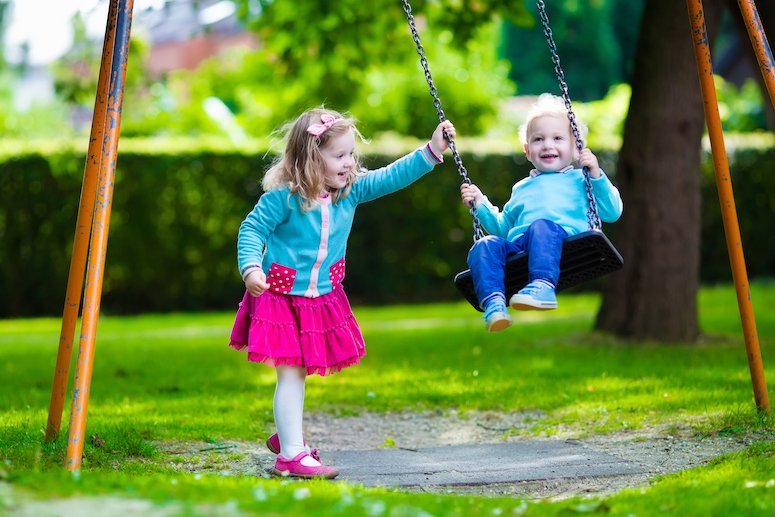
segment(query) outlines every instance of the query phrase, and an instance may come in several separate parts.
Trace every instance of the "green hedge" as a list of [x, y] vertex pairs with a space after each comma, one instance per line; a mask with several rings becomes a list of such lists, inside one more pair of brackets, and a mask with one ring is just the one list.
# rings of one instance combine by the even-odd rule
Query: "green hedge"
[[[772, 279], [775, 275], [775, 177], [773, 165], [775, 161], [775, 149], [750, 149], [738, 148], [728, 154], [735, 204], [748, 277]], [[732, 276], [712, 158], [707, 154], [703, 162], [701, 248], [701, 282], [706, 283], [732, 282]]]
[[[260, 180], [269, 158], [260, 148], [235, 148], [201, 143], [147, 143], [125, 140], [120, 145], [105, 273], [102, 311], [109, 314], [234, 309], [245, 291], [236, 269], [236, 236], [239, 225], [260, 195]], [[451, 280], [456, 272], [466, 267], [466, 255], [472, 241], [471, 217], [459, 201], [460, 176], [451, 157], [445, 163], [407, 189], [359, 207], [348, 246], [346, 288], [353, 304], [376, 304], [459, 299]], [[0, 318], [62, 314], [86, 152], [73, 147], [49, 148], [29, 145], [9, 150], [0, 150], [0, 300]], [[750, 277], [772, 276], [775, 236], [770, 230], [775, 212], [775, 177], [768, 173], [773, 156], [771, 150], [748, 150], [735, 153], [733, 179]], [[505, 203], [514, 180], [525, 175], [530, 168], [521, 153], [488, 153], [462, 153], [469, 177], [483, 189], [497, 205]], [[712, 171], [705, 174], [703, 225], [702, 274], [704, 282], [723, 282], [731, 278]], [[368, 168], [383, 166], [415, 144], [375, 148], [378, 152], [368, 157]], [[614, 152], [599, 152], [604, 169], [613, 170]]]

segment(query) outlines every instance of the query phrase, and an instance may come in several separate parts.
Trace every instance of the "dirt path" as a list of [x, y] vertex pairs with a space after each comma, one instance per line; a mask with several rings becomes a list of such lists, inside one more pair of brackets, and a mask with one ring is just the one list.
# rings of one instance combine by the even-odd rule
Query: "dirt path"
[[[643, 467], [644, 473], [624, 476], [576, 478], [497, 485], [444, 487], [428, 486], [404, 489], [421, 492], [450, 492], [489, 495], [510, 495], [535, 499], [559, 499], [586, 494], [607, 495], [626, 487], [648, 486], [655, 477], [702, 465], [717, 456], [744, 449], [756, 441], [754, 437], [694, 436], [688, 426], [679, 430], [672, 426], [672, 436], [665, 429], [655, 427], [591, 437], [580, 437], [567, 430], [550, 437], [535, 437], [524, 435], [505, 436], [509, 429], [527, 429], [543, 416], [539, 413], [468, 412], [464, 419], [452, 412], [448, 414], [403, 412], [388, 414], [365, 414], [355, 417], [338, 418], [324, 414], [309, 415], [305, 422], [305, 437], [311, 446], [329, 450], [373, 450], [391, 441], [398, 447], [410, 449], [456, 445], [495, 443], [505, 440], [569, 440], [586, 448], [615, 456]], [[268, 475], [275, 458], [262, 443], [226, 441], [221, 449], [213, 449], [213, 445], [204, 443], [170, 443], [166, 447], [179, 455], [180, 461], [176, 465], [181, 471], [195, 473], [218, 472], [222, 475]]]

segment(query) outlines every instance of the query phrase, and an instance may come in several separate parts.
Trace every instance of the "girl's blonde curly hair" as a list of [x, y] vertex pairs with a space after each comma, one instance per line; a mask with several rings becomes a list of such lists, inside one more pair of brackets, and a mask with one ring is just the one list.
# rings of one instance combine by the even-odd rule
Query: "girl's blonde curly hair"
[[[330, 140], [350, 131], [364, 142], [363, 137], [356, 127], [356, 120], [350, 116], [345, 116], [335, 111], [327, 109], [321, 106], [305, 112], [294, 121], [287, 124], [279, 131], [285, 144], [284, 148], [267, 171], [262, 181], [262, 186], [265, 191], [286, 187], [290, 189], [289, 200], [291, 194], [298, 194], [301, 204], [301, 209], [305, 212], [313, 210], [318, 206], [318, 198], [326, 189], [324, 181], [325, 177], [326, 164], [320, 150], [326, 146]], [[361, 157], [357, 150], [354, 153], [354, 165], [348, 176], [345, 187], [332, 191], [332, 202], [336, 203], [348, 195], [352, 185], [358, 177], [365, 176], [361, 163]], [[338, 120], [319, 136], [312, 135], [307, 130], [312, 124], [322, 124], [322, 115], [330, 115]]]

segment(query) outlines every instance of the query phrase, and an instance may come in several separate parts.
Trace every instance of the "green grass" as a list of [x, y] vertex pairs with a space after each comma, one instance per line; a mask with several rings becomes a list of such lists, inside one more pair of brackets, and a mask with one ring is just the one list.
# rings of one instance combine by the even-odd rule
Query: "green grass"
[[[399, 493], [368, 489], [353, 489], [330, 483], [183, 475], [173, 470], [174, 459], [156, 447], [168, 440], [202, 440], [216, 445], [225, 439], [264, 440], [273, 430], [271, 406], [275, 380], [273, 369], [247, 363], [245, 354], [226, 347], [233, 313], [152, 315], [100, 319], [88, 412], [86, 436], [98, 433], [108, 447], [85, 445], [83, 470], [77, 479], [61, 470], [69, 407], [64, 411], [62, 435], [55, 444], [43, 444], [60, 324], [57, 318], [0, 321], [0, 477], [24, 492], [40, 497], [95, 494], [145, 498], [160, 503], [182, 505], [181, 514], [197, 513], [194, 504], [230, 504], [249, 515], [258, 511], [289, 515], [421, 515], [420, 508], [432, 515], [500, 515], [560, 515], [566, 512], [619, 515], [772, 515], [775, 502], [775, 424], [756, 413], [734, 290], [728, 286], [702, 290], [699, 301], [703, 338], [699, 344], [665, 344], [628, 341], [590, 331], [600, 298], [592, 294], [561, 295], [558, 311], [518, 314], [513, 327], [499, 334], [486, 334], [481, 316], [465, 303], [355, 309], [366, 338], [368, 354], [360, 365], [327, 378], [308, 378], [305, 409], [349, 416], [363, 411], [456, 410], [464, 416], [468, 410], [538, 410], [546, 416], [521, 433], [547, 435], [563, 432], [585, 435], [659, 425], [666, 434], [688, 426], [696, 435], [750, 433], [763, 439], [747, 450], [699, 468], [662, 478], [650, 489], [623, 492], [605, 499], [526, 503], [517, 500]], [[760, 283], [751, 288], [766, 379], [775, 375], [775, 292], [775, 285]]]

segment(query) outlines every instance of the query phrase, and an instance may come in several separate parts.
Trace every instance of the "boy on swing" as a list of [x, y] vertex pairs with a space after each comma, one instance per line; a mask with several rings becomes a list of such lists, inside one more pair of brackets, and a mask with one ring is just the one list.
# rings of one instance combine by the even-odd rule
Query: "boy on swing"
[[[588, 230], [587, 210], [589, 205], [585, 188], [583, 170], [574, 168], [571, 163], [576, 159], [579, 165], [588, 169], [600, 219], [604, 222], [615, 222], [624, 209], [620, 193], [601, 169], [595, 155], [588, 148], [578, 149], [566, 107], [562, 98], [544, 93], [533, 106], [519, 132], [527, 159], [535, 166], [528, 176], [513, 186], [510, 198], [501, 212], [475, 185], [461, 184], [461, 195], [464, 205], [470, 209], [473, 203], [477, 208], [479, 221], [489, 235], [477, 241], [469, 252], [468, 261], [477, 296], [483, 309], [487, 332], [499, 332], [511, 326], [512, 319], [508, 312], [505, 296], [504, 273], [506, 260], [511, 254], [528, 251], [529, 283], [507, 302], [515, 310], [549, 310], [558, 308], [555, 289], [559, 278], [563, 239]], [[580, 137], [583, 145], [588, 131], [585, 124], [578, 122]]]

